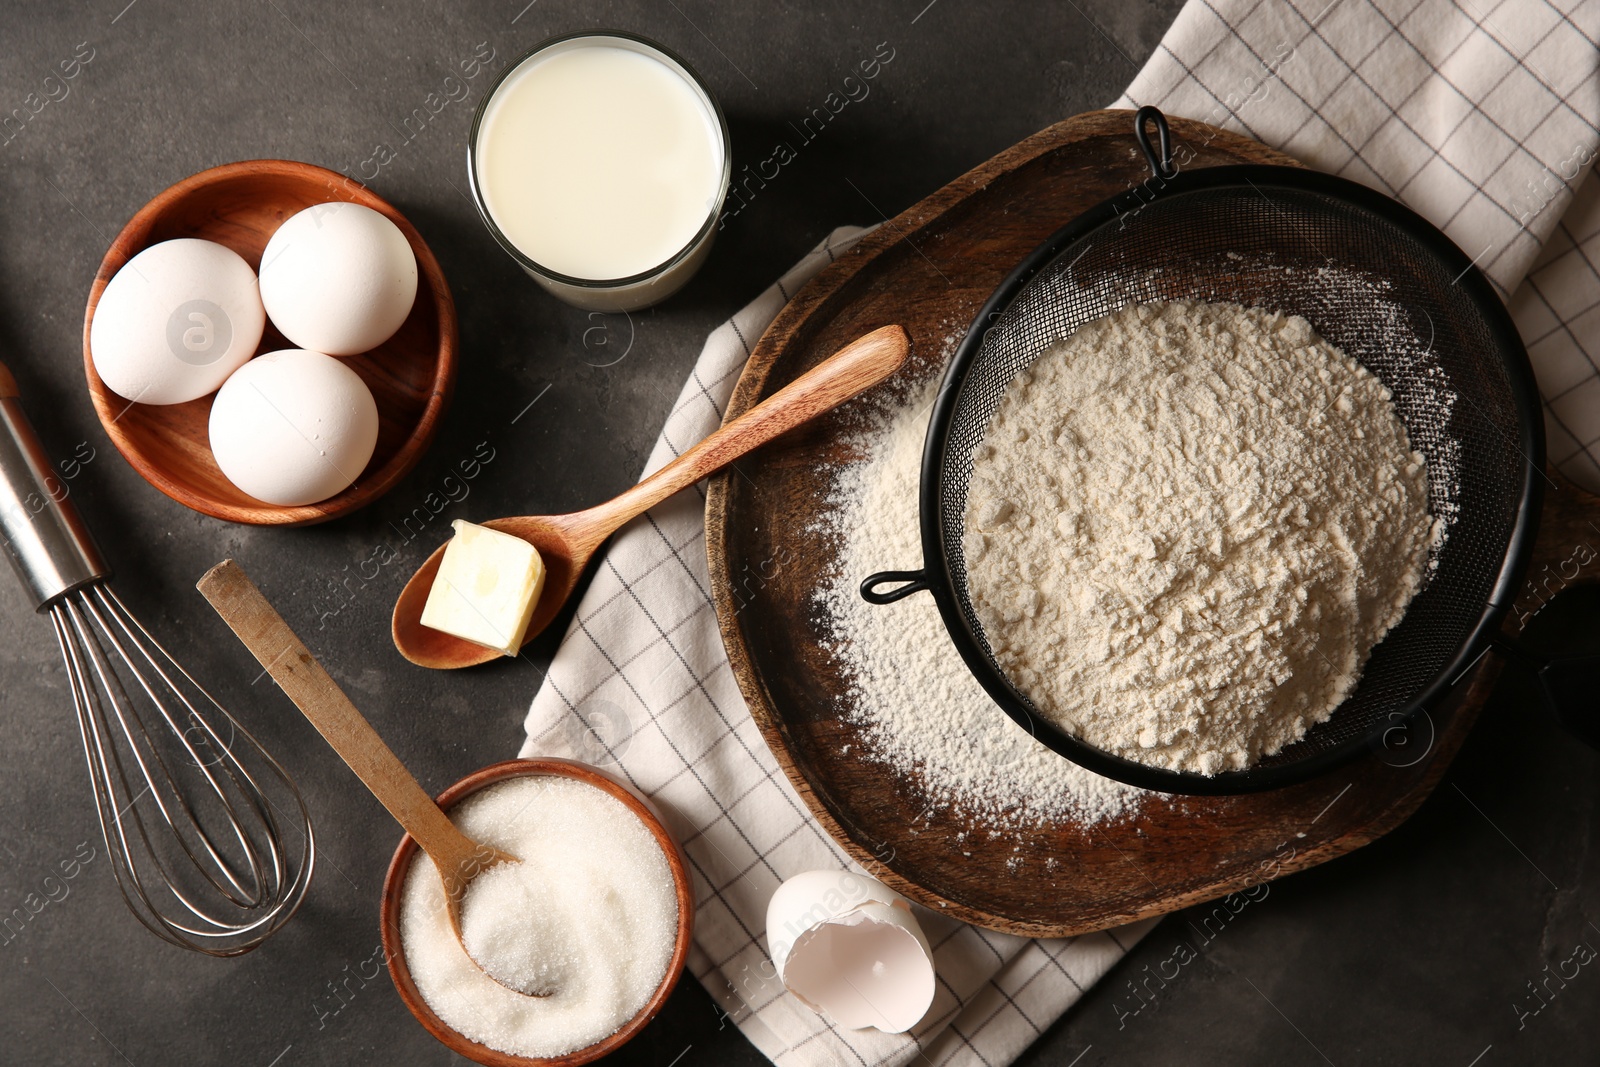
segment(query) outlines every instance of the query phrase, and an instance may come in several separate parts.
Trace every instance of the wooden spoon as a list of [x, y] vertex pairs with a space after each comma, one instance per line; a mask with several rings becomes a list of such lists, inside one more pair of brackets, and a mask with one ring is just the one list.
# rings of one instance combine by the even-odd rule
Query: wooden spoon
[[[697, 482], [781, 434], [833, 408], [885, 379], [901, 366], [909, 352], [910, 341], [902, 326], [884, 326], [859, 338], [614, 499], [597, 507], [566, 515], [509, 517], [487, 521], [481, 525], [517, 536], [535, 545], [547, 569], [544, 587], [522, 642], [526, 645], [552, 621], [570, 595], [594, 551], [622, 525], [678, 491]], [[421, 566], [400, 593], [393, 612], [392, 633], [395, 646], [409, 661], [432, 669], [455, 669], [498, 659], [501, 653], [421, 625], [420, 618], [445, 550], [441, 545]]]
[[448, 922], [459, 941], [461, 903], [471, 880], [483, 871], [501, 862], [519, 862], [518, 858], [469, 837], [459, 830], [413, 777], [244, 572], [231, 558], [216, 565], [199, 580], [197, 588], [297, 707], [433, 861], [443, 881]]

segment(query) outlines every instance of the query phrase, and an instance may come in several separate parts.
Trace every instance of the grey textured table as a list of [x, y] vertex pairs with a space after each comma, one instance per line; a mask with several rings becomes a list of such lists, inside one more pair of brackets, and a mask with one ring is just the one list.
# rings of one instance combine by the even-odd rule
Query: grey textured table
[[[0, 578], [0, 915], [21, 907], [43, 878], [87, 840], [97, 856], [56, 900], [0, 946], [0, 1061], [19, 1064], [446, 1064], [453, 1057], [413, 1022], [384, 978], [331, 991], [375, 956], [378, 886], [398, 833], [376, 803], [277, 693], [250, 689], [254, 666], [191, 587], [210, 564], [238, 557], [403, 757], [432, 789], [515, 752], [536, 669], [522, 661], [447, 676], [409, 667], [386, 637], [393, 596], [425, 550], [438, 540], [448, 519], [574, 509], [623, 488], [636, 474], [704, 335], [834, 226], [892, 214], [1014, 141], [1061, 117], [1114, 99], [1176, 12], [1176, 0], [1081, 0], [1047, 9], [1026, 3], [829, 3], [784, 10], [703, 0], [580, 5], [526, 0], [464, 4], [9, 3], [0, 17], [0, 115], [29, 105], [57, 62], [92, 48], [66, 97], [50, 100], [0, 147], [0, 351], [16, 373], [47, 447], [65, 457], [81, 443], [97, 456], [72, 486], [119, 572], [118, 588], [300, 776], [324, 848], [318, 879], [297, 921], [261, 950], [234, 961], [213, 961], [160, 945], [126, 914], [104, 861], [62, 672], [48, 625]], [[1273, 885], [1209, 940], [1197, 933], [1200, 914], [1168, 919], [1023, 1057], [1024, 1064], [1495, 1064], [1600, 1062], [1600, 967], [1574, 965], [1574, 947], [1600, 945], [1597, 756], [1566, 742], [1513, 679], [1499, 695], [1436, 796], [1405, 827], [1357, 855]], [[289, 532], [225, 525], [184, 510], [141, 481], [113, 451], [83, 389], [80, 315], [98, 261], [114, 233], [143, 202], [189, 172], [244, 158], [289, 157], [375, 177], [370, 183], [412, 219], [442, 261], [457, 298], [463, 340], [458, 394], [432, 452], [388, 497], [355, 517]], [[830, 91], [859, 58], [888, 41], [897, 56], [872, 87], [727, 227], [707, 268], [682, 295], [636, 319], [635, 339], [620, 363], [584, 315], [551, 301], [499, 253], [464, 195], [463, 139], [480, 86], [410, 130], [403, 123], [482, 44], [501, 60], [557, 31], [607, 25], [652, 35], [698, 66], [727, 108], [736, 152], [744, 162]], [[762, 1061], [693, 980], [613, 1063], [751, 1065]], [[438, 519], [439, 537], [403, 546], [376, 577], [350, 577], [451, 467], [487, 439], [499, 457]], [[1592, 636], [1600, 598], [1580, 597], [1549, 608], [1538, 624], [1573, 637]], [[383, 143], [394, 157], [376, 168], [369, 162]]]

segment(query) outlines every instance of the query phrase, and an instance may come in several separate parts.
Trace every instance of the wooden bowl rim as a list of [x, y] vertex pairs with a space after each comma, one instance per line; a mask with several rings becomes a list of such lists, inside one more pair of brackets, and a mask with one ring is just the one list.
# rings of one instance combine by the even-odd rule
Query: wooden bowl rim
[[478, 770], [451, 785], [435, 799], [445, 810], [483, 787], [515, 777], [547, 775], [570, 778], [600, 788], [623, 803], [645, 824], [666, 856], [674, 881], [679, 915], [675, 947], [664, 978], [648, 1002], [629, 1022], [597, 1043], [554, 1058], [530, 1058], [505, 1053], [475, 1041], [449, 1027], [422, 998], [405, 963], [399, 929], [399, 901], [404, 879], [418, 848], [409, 834], [403, 836], [390, 862], [383, 884], [380, 915], [381, 940], [391, 979], [405, 1006], [436, 1039], [458, 1054], [488, 1067], [577, 1067], [605, 1056], [636, 1036], [661, 1011], [682, 974], [692, 942], [694, 911], [693, 886], [683, 849], [668, 830], [659, 808], [645, 795], [613, 774], [579, 761], [555, 757], [502, 761]]
[[[314, 164], [284, 159], [253, 159], [224, 164], [189, 175], [156, 195], [129, 219], [108, 248], [93, 281], [84, 314], [82, 348], [89, 395], [101, 425], [118, 451], [140, 476], [171, 499], [209, 517], [245, 524], [297, 526], [325, 522], [350, 513], [380, 498], [414, 468], [436, 436], [439, 421], [451, 397], [457, 370], [458, 324], [453, 297], [436, 256], [409, 220], [384, 198], [353, 178]], [[356, 203], [378, 211], [397, 225], [410, 244], [433, 302], [438, 323], [438, 349], [429, 395], [414, 429], [390, 459], [369, 477], [322, 501], [298, 506], [244, 505], [218, 499], [170, 477], [118, 424], [129, 402], [108, 390], [94, 368], [89, 335], [98, 302], [111, 278], [136, 254], [148, 247], [151, 232], [173, 207], [195, 193], [244, 178], [258, 178], [264, 175], [323, 184], [331, 200]]]
[[[713, 604], [729, 663], [757, 727], [785, 777], [832, 840], [885, 884], [918, 904], [977, 927], [1018, 936], [1060, 938], [1118, 926], [1224, 895], [1237, 885], [1215, 881], [1187, 889], [1168, 907], [1127, 906], [1109, 912], [1089, 927], [1077, 922], [1051, 922], [998, 913], [980, 904], [952, 899], [901, 874], [893, 856], [887, 861], [838, 817], [811, 782], [809, 764], [797, 758], [788, 738], [789, 723], [769, 691], [740, 619], [740, 605], [729, 565], [735, 521], [733, 495], [737, 475], [725, 470], [706, 481], [705, 542]], [[825, 315], [838, 290], [881, 255], [964, 204], [972, 193], [1037, 159], [1059, 151], [1064, 136], [1126, 138], [1132, 127], [1133, 110], [1103, 109], [1080, 113], [1055, 123], [1004, 150], [939, 189], [862, 238], [851, 249], [818, 272], [788, 300], [754, 346], [723, 412], [726, 423], [763, 400], [792, 339], [818, 314]], [[1174, 139], [1262, 154], [1271, 162], [1299, 167], [1298, 160], [1243, 135], [1178, 116], [1168, 116]]]

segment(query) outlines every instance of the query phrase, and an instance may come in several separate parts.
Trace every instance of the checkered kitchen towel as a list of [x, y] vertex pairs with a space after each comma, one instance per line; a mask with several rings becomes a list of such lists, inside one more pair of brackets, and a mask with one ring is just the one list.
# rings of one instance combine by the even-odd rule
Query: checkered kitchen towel
[[[844, 868], [849, 862], [791, 788], [747, 711], [723, 649], [710, 599], [703, 534], [704, 494], [681, 493], [624, 530], [602, 562], [528, 715], [524, 755], [572, 755], [622, 773], [638, 788], [662, 801], [694, 872], [698, 919], [690, 968], [721, 1006], [725, 1023], [734, 1023], [770, 1058], [788, 1064], [896, 1064], [910, 1062], [920, 1048], [935, 1063], [1008, 1063], [1153, 924], [1067, 941], [1034, 941], [985, 931], [921, 910], [940, 980], [933, 1009], [911, 1036], [837, 1030], [782, 990], [767, 959], [764, 934], [766, 904], [783, 879], [805, 870]], [[711, 335], [646, 467], [652, 471], [715, 429], [752, 346], [792, 293], [866, 231], [841, 228], [753, 303]]]
[[1546, 403], [1550, 459], [1576, 481], [1600, 492], [1600, 178], [1591, 168], [1600, 138], [1600, 2], [1580, 0], [1191, 0], [1117, 106], [1151, 105], [1245, 133], [1323, 171], [1344, 175], [1401, 200], [1439, 226], [1481, 267], [1507, 300], [1528, 348]]
[[[1120, 105], [1146, 104], [1242, 131], [1322, 169], [1346, 174], [1397, 196], [1446, 229], [1512, 300], [1549, 402], [1553, 456], [1600, 484], [1600, 445], [1600, 182], [1587, 176], [1600, 138], [1600, 0], [1560, 6], [1537, 0], [1317, 0], [1191, 0]], [[602, 562], [528, 715], [524, 754], [565, 754], [609, 764], [670, 809], [695, 874], [698, 914], [691, 968], [739, 1028], [772, 1060], [795, 1065], [932, 1063], [996, 1067], [1015, 1058], [1151, 926], [1147, 923], [1068, 941], [1034, 941], [988, 933], [922, 911], [940, 980], [933, 1010], [910, 1035], [838, 1030], [788, 995], [769, 976], [763, 930], [766, 900], [783, 879], [800, 871], [849, 863], [792, 791], [752, 722], [729, 669], [712, 612], [703, 543], [703, 495], [682, 493], [623, 530]], [[652, 471], [715, 428], [752, 344], [798, 286], [847, 247], [861, 231], [841, 230], [709, 338], [648, 463]]]

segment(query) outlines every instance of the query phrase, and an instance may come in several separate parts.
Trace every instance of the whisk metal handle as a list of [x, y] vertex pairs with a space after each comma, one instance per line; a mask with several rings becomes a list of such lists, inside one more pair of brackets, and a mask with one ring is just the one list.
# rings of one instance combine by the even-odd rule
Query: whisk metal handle
[[8, 560], [34, 599], [36, 608], [42, 611], [68, 592], [107, 578], [111, 574], [80, 517], [67, 498], [67, 484], [54, 473], [52, 462], [23, 410], [16, 381], [4, 364], [0, 364], [0, 531]]

